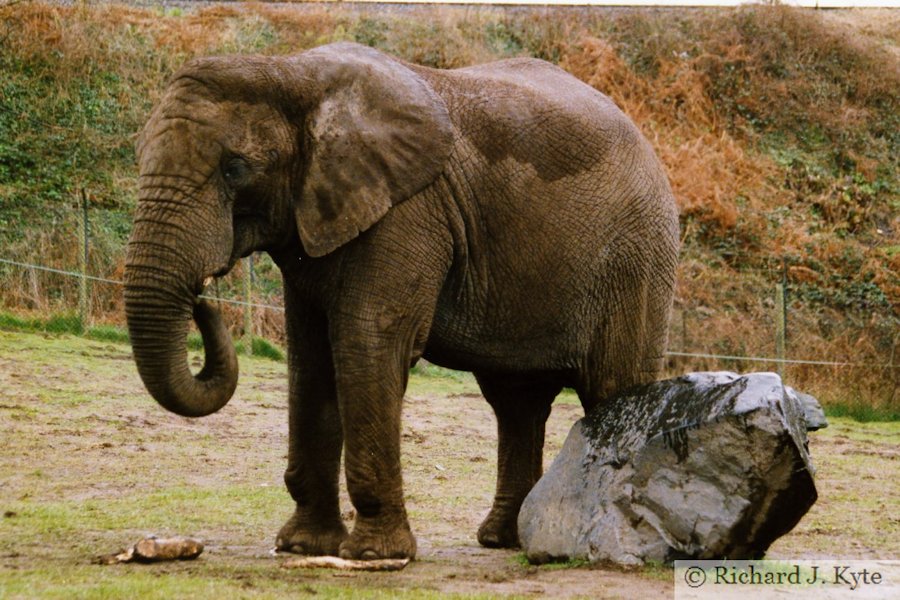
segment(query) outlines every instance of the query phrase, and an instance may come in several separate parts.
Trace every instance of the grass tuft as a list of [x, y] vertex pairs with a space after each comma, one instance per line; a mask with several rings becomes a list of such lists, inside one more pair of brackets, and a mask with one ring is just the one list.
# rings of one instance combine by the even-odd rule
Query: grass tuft
[[273, 343], [263, 338], [257, 337], [252, 338], [252, 350], [254, 356], [267, 358], [274, 361], [281, 362], [285, 362], [285, 354], [283, 350]]
[[854, 403], [848, 402], [846, 403], [835, 403], [829, 404], [824, 407], [825, 411], [827, 417], [847, 417], [861, 423], [874, 422], [896, 422], [900, 421], [900, 410], [895, 406], [885, 405], [875, 405], [858, 402]]
[[85, 335], [87, 338], [99, 341], [104, 341], [123, 344], [130, 344], [129, 336], [127, 331], [118, 327], [106, 325], [102, 325], [89, 328]]

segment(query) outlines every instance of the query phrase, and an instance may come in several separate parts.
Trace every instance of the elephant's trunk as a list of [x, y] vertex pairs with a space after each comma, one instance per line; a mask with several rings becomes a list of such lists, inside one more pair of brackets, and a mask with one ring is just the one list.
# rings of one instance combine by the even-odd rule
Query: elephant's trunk
[[[158, 267], [151, 268], [129, 264], [126, 270], [125, 308], [134, 356], [140, 376], [151, 395], [166, 409], [182, 416], [195, 417], [207, 415], [217, 411], [227, 403], [236, 388], [238, 373], [237, 359], [230, 336], [218, 312], [204, 300], [197, 302], [196, 295], [188, 289], [173, 289], [172, 284], [164, 285]], [[202, 336], [205, 353], [205, 364], [195, 377], [188, 367], [186, 339], [191, 317], [195, 321]]]

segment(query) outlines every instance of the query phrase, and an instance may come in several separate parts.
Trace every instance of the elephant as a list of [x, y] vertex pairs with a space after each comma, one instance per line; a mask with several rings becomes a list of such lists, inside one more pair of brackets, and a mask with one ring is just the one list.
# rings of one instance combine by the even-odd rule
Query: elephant
[[[472, 374], [498, 420], [497, 493], [476, 537], [486, 547], [517, 547], [517, 516], [523, 499], [541, 475], [545, 426], [554, 398], [565, 388], [573, 388], [586, 412], [624, 388], [654, 380], [663, 365], [680, 242], [677, 207], [663, 165], [636, 126], [609, 98], [549, 62], [521, 57], [457, 69], [437, 69], [411, 64], [361, 44], [335, 43], [284, 56], [239, 55], [191, 59], [173, 76], [137, 138], [138, 197], [126, 252], [125, 311], [137, 369], [147, 390], [166, 410], [194, 418], [222, 409], [237, 387], [238, 367], [232, 340], [218, 311], [201, 296], [206, 286], [253, 252], [268, 252], [283, 278], [288, 384], [288, 456], [284, 480], [295, 510], [276, 536], [279, 550], [360, 559], [415, 558], [416, 544], [404, 503], [400, 453], [401, 409], [410, 369], [419, 359]], [[206, 350], [203, 367], [194, 376], [187, 363], [186, 337], [193, 319]], [[343, 459], [348, 494], [356, 512], [351, 532], [341, 519], [338, 473]]]

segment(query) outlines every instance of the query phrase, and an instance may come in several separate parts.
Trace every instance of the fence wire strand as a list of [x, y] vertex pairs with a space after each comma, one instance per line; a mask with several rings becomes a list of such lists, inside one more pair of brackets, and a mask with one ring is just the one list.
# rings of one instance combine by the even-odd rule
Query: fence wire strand
[[[898, 369], [900, 365], [888, 364], [872, 364], [814, 360], [796, 359], [786, 359], [763, 357], [720, 355], [708, 353], [700, 353], [668, 351], [667, 356], [691, 358], [704, 358], [709, 359], [784, 364], [881, 369]], [[84, 278], [89, 280], [118, 285], [124, 285], [123, 281], [89, 275], [40, 265], [0, 258], [0, 263], [25, 268], [38, 270], [76, 278]], [[205, 295], [200, 295], [204, 299], [231, 304], [284, 312], [284, 307], [280, 306], [256, 303]]]
[[[20, 267], [38, 270], [78, 278], [82, 278], [94, 281], [118, 285], [124, 285], [123, 281], [93, 276], [71, 271], [67, 271], [44, 266], [27, 263], [0, 258], [0, 263], [12, 265]], [[269, 309], [283, 312], [284, 308], [280, 306], [254, 303], [205, 295], [199, 295], [200, 298], [236, 305], [249, 306], [255, 308]]]
[[825, 361], [798, 359], [785, 359], [762, 357], [756, 357], [734, 356], [670, 351], [665, 354], [669, 356], [700, 358], [711, 358], [723, 360], [743, 361], [752, 362], [764, 362], [786, 364], [796, 364], [822, 366], [826, 366], [886, 369], [900, 368], [900, 365], [895, 365], [885, 364], [881, 365], [860, 363]]

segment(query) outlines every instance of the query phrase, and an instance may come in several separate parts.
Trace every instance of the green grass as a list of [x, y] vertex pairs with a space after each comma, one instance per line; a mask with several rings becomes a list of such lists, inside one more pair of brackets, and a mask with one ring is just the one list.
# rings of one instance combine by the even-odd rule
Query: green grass
[[885, 368], [879, 373], [886, 385], [876, 393], [852, 382], [848, 382], [845, 386], [839, 387], [821, 384], [814, 388], [806, 390], [817, 398], [824, 409], [826, 416], [830, 419], [834, 417], [846, 417], [861, 423], [874, 422], [900, 422], [900, 397], [895, 389], [891, 388], [892, 376], [900, 375], [895, 369]]
[[[477, 517], [461, 535], [460, 524], [489, 506], [493, 480], [494, 435], [477, 432], [491, 413], [480, 399], [453, 399], [453, 394], [478, 393], [472, 376], [424, 365], [411, 373], [403, 457], [407, 502], [414, 530], [434, 548], [401, 573], [353, 573], [342, 579], [330, 570], [287, 570], [268, 551], [276, 532], [293, 507], [281, 481], [286, 444], [284, 363], [241, 356], [242, 378], [237, 397], [223, 411], [205, 419], [186, 419], [166, 413], [147, 398], [123, 344], [41, 331], [30, 333], [0, 331], [1, 356], [0, 379], [7, 383], [0, 406], [0, 528], [0, 598], [274, 598], [315, 596], [319, 598], [488, 598], [496, 586], [517, 583], [524, 596], [538, 580], [552, 596], [556, 579], [625, 577], [628, 584], [656, 589], [671, 582], [671, 567], [652, 565], [632, 572], [587, 565], [577, 560], [531, 568], [522, 554], [501, 553], [493, 563], [472, 552]], [[899, 525], [891, 517], [891, 499], [896, 497], [893, 459], [900, 434], [900, 423], [861, 423], [846, 417], [831, 417], [829, 428], [809, 435], [820, 499], [794, 532], [778, 541], [774, 558], [830, 553], [835, 547], [859, 556], [896, 556]], [[203, 540], [207, 548], [199, 560], [151, 565], [90, 565], [97, 555], [114, 553], [148, 534], [193, 536]], [[481, 595], [447, 595], [429, 588], [454, 589], [453, 582], [464, 582]], [[557, 439], [572, 425], [568, 417], [554, 427]]]
[[[157, 410], [143, 392], [128, 361], [128, 348], [115, 343], [116, 329], [99, 331], [100, 340], [45, 332], [43, 324], [34, 324], [31, 333], [0, 331], [0, 355], [13, 359], [8, 372], [0, 366], [0, 380], [9, 375], [12, 385], [0, 405], [0, 434], [7, 442], [0, 450], [0, 567], [0, 599], [66, 598], [277, 598], [314, 596], [318, 598], [489, 598], [488, 594], [452, 595], [429, 590], [429, 579], [360, 574], [338, 579], [330, 570], [287, 570], [267, 552], [279, 527], [289, 515], [292, 505], [281, 481], [283, 447], [272, 447], [272, 423], [284, 424], [284, 409], [274, 405], [272, 385], [283, 385], [284, 366], [267, 359], [241, 357], [244, 379], [241, 385], [260, 386], [220, 415], [204, 420], [185, 420]], [[92, 559], [127, 547], [148, 534], [193, 536], [205, 541], [206, 552], [196, 561], [146, 565], [92, 565]], [[6, 319], [5, 325], [27, 326], [26, 321]]]
[[809, 434], [814, 439], [819, 437], [830, 439], [841, 436], [853, 442], [868, 443], [879, 443], [887, 439], [896, 440], [900, 445], [900, 421], [882, 422], [875, 421], [867, 422], [861, 422], [851, 417], [844, 417], [834, 416], [829, 418], [829, 427]]
[[875, 406], [862, 403], [834, 403], [825, 406], [826, 417], [846, 417], [862, 423], [873, 422], [896, 422], [900, 421], [900, 408], [893, 406]]
[[900, 441], [900, 422], [861, 422], [845, 417], [829, 417], [829, 428], [810, 433], [809, 448], [816, 471], [816, 484], [820, 497], [792, 534], [776, 541], [769, 554], [774, 557], [788, 559], [796, 557], [801, 553], [824, 556], [839, 556], [854, 548], [865, 548], [865, 554], [879, 557], [878, 548], [886, 549], [879, 555], [884, 558], [896, 556], [896, 540], [900, 539], [900, 523], [886, 515], [893, 514], [891, 506], [897, 496], [895, 453]]
[[255, 337], [252, 341], [252, 345], [253, 355], [270, 359], [276, 361], [283, 362], [285, 359], [285, 354], [283, 350], [273, 343], [263, 338]]
[[480, 390], [474, 377], [471, 373], [448, 369], [421, 361], [410, 370], [409, 392], [428, 394], [462, 395], [475, 394], [480, 394]]
[[[210, 565], [201, 557], [195, 564], [184, 563], [171, 568], [171, 572], [150, 566], [137, 565], [99, 566], [75, 566], [19, 570], [0, 580], [0, 597], [7, 599], [31, 599], [36, 598], [68, 600], [72, 599], [97, 600], [132, 598], [169, 600], [176, 598], [218, 598], [269, 599], [291, 597], [343, 600], [400, 598], [429, 600], [435, 598], [492, 598], [487, 595], [448, 595], [429, 590], [417, 589], [369, 589], [359, 586], [341, 587], [332, 583], [318, 583], [319, 576], [306, 574], [300, 575], [279, 569], [274, 565], [263, 567], [234, 569], [221, 567], [210, 569]], [[201, 573], [189, 573], [191, 569]]]
[[[156, 534], [174, 534], [169, 529], [175, 522], [185, 531], [197, 531], [207, 527], [247, 528], [255, 532], [268, 523], [273, 512], [280, 515], [286, 506], [283, 491], [273, 486], [247, 485], [234, 485], [221, 488], [210, 488], [191, 486], [156, 489], [151, 492], [139, 489], [130, 494], [120, 493], [116, 498], [78, 500], [13, 501], [4, 508], [16, 515], [6, 520], [5, 526], [21, 540], [27, 540], [29, 536], [43, 536], [49, 534], [70, 535], [89, 528], [99, 531], [116, 532], [126, 530], [152, 532]], [[235, 520], [235, 515], [254, 515], [263, 522], [248, 522], [247, 517]], [[45, 477], [45, 472], [34, 471], [34, 477]]]
[[34, 318], [24, 318], [8, 313], [0, 313], [0, 329], [37, 332], [80, 334], [83, 328], [78, 315], [67, 313], [53, 315], [46, 319]]
[[[553, 561], [543, 564], [537, 566], [538, 569], [545, 571], [554, 571], [572, 569], [577, 569], [590, 567], [591, 563], [586, 559], [582, 558], [571, 558], [568, 559]], [[525, 567], [533, 566], [528, 560], [525, 553], [519, 553], [510, 558], [514, 564]]]
[[[0, 330], [24, 332], [36, 332], [79, 335], [92, 340], [124, 344], [130, 344], [128, 332], [121, 328], [109, 325], [90, 326], [85, 331], [78, 315], [65, 313], [51, 316], [47, 318], [27, 318], [0, 311]], [[252, 341], [253, 355], [279, 362], [285, 362], [285, 352], [276, 344], [261, 337], [254, 337]], [[188, 335], [187, 346], [189, 350], [203, 351], [203, 342], [199, 333], [194, 332]], [[245, 354], [246, 346], [244, 340], [237, 340], [234, 347], [238, 354]]]
[[645, 565], [641, 573], [648, 578], [668, 582], [672, 581], [673, 571], [673, 566], [658, 562], [652, 561]]
[[[127, 331], [118, 327], [107, 325], [92, 326], [83, 332], [79, 317], [75, 314], [65, 313], [50, 316], [46, 318], [28, 318], [5, 312], [0, 312], [0, 330], [45, 333], [57, 335], [81, 335], [87, 339], [118, 344], [130, 344]], [[475, 394], [481, 393], [471, 373], [452, 370], [422, 361], [411, 369], [411, 381], [416, 381], [416, 389], [422, 393]], [[861, 401], [836, 399], [823, 402], [827, 417], [847, 417], [860, 422], [900, 422], [900, 410], [895, 403], [874, 404]], [[276, 344], [264, 338], [254, 337], [252, 341], [253, 356], [264, 358], [277, 362], [285, 362], [285, 351]], [[202, 337], [196, 331], [187, 337], [187, 349], [201, 353], [203, 349]], [[580, 403], [574, 391], [567, 388], [559, 396], [555, 402], [576, 405]], [[246, 353], [245, 340], [235, 340], [235, 350], [240, 356]]]
[[126, 344], [130, 343], [129, 337], [127, 331], [117, 327], [104, 325], [89, 328], [85, 335], [88, 339], [111, 342], [121, 344]]
[[[521, 552], [516, 554], [510, 559], [512, 563], [521, 567], [535, 568], [547, 572], [577, 569], [596, 569], [596, 565], [592, 565], [586, 558], [576, 558], [549, 562], [541, 565], [530, 565], [525, 553]], [[609, 564], [609, 568], [632, 572], [651, 580], [662, 581], [667, 583], [672, 581], [673, 571], [673, 566], [654, 561], [650, 561], [642, 567], [624, 569]]]

